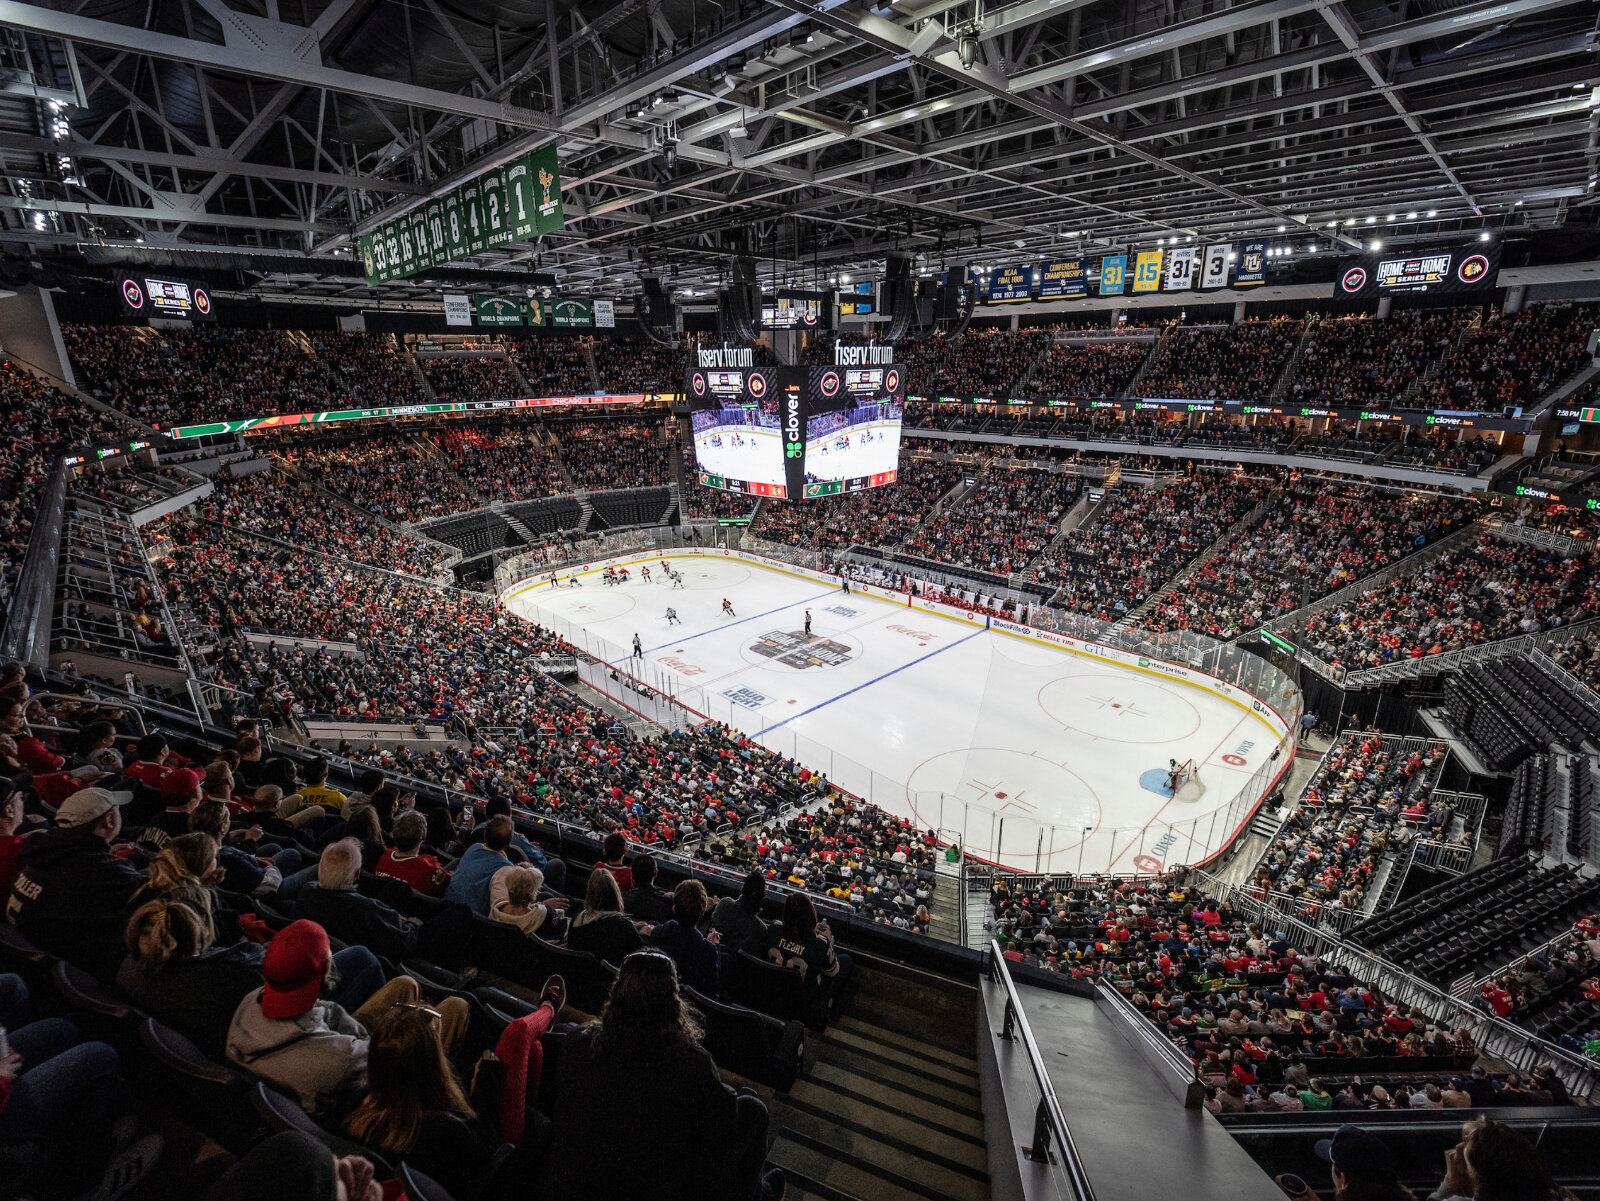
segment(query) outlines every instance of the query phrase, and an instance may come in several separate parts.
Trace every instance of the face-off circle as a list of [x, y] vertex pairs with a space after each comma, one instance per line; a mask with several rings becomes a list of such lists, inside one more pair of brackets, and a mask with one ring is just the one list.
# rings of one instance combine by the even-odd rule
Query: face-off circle
[[[967, 747], [932, 756], [913, 769], [907, 782], [907, 800], [918, 823], [925, 826], [950, 825], [952, 803], [964, 802], [1007, 819], [1006, 851], [1019, 856], [1025, 851], [1030, 860], [1037, 847], [1037, 823], [1053, 825], [1061, 839], [1052, 848], [1057, 852], [1077, 844], [1066, 840], [1066, 832], [1099, 827], [1103, 808], [1097, 792], [1080, 776], [1060, 764], [1025, 751], [996, 747]], [[972, 845], [965, 848], [988, 859], [997, 848]], [[975, 820], [967, 823], [968, 837], [986, 833]], [[944, 820], [941, 824], [938, 794], [946, 796]], [[1013, 828], [1026, 845], [1010, 846]], [[919, 795], [935, 798], [927, 804], [919, 804]]]
[[1201, 714], [1189, 700], [1153, 682], [1121, 675], [1091, 673], [1062, 676], [1045, 684], [1038, 692], [1039, 707], [1052, 719], [1067, 728], [1103, 740], [1134, 745], [1167, 744], [1194, 735], [1201, 726]]

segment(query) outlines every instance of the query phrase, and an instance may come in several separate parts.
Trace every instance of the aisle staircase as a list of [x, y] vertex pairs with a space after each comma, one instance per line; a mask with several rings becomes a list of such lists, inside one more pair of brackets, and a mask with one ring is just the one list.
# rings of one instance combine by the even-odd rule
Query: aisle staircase
[[1444, 365], [1452, 360], [1465, 341], [1476, 334], [1481, 327], [1482, 321], [1481, 314], [1475, 313], [1442, 354], [1433, 361], [1430, 366], [1414, 379], [1394, 404], [1395, 408], [1405, 407], [1425, 388], [1438, 378]]
[[1281, 491], [1273, 488], [1260, 503], [1224, 531], [1211, 543], [1202, 549], [1159, 589], [1149, 595], [1145, 600], [1119, 620], [1118, 625], [1133, 624], [1162, 601], [1168, 599], [1210, 559], [1224, 550], [1234, 540], [1260, 522], [1281, 499]]
[[1273, 401], [1281, 400], [1285, 395], [1310, 345], [1319, 323], [1313, 315], [1307, 322], [1294, 350], [1276, 380], [1269, 394], [1269, 399]]
[[1169, 324], [1162, 330], [1153, 343], [1149, 352], [1125, 390], [1119, 394], [1118, 399], [1140, 395], [1140, 386], [1150, 366], [1157, 361], [1172, 338], [1178, 326]]
[[1031, 379], [1039, 367], [1050, 353], [1054, 345], [1054, 339], [1049, 339], [1038, 354], [1026, 365], [1010, 386], [1009, 397], [1022, 397], [1024, 387]]
[[773, 1136], [768, 1159], [787, 1173], [787, 1201], [987, 1201], [991, 1194], [976, 1052], [976, 992], [967, 986], [888, 963], [859, 965], [845, 1012], [824, 1034], [807, 1033], [807, 1066], [790, 1092], [768, 1099]]
[[564, 460], [560, 439], [552, 428], [548, 435], [549, 448], [551, 461], [561, 479], [566, 483], [568, 491], [578, 491], [578, 486]]
[[522, 395], [528, 397], [533, 397], [537, 394], [523, 374], [514, 356], [508, 348], [505, 352], [503, 363], [516, 379]]
[[424, 396], [428, 402], [439, 403], [439, 397], [415, 355], [406, 351], [405, 356], [421, 389]]

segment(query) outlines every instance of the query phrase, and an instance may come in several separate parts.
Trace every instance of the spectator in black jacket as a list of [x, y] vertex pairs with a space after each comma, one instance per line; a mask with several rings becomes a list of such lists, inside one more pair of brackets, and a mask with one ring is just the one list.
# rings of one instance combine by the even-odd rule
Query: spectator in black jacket
[[653, 924], [667, 921], [672, 915], [672, 896], [654, 886], [657, 873], [657, 863], [653, 855], [643, 851], [635, 859], [632, 866], [633, 887], [623, 891], [624, 906], [626, 913], [638, 920]]
[[566, 942], [569, 948], [588, 952], [613, 964], [620, 964], [627, 955], [642, 946], [642, 938], [634, 923], [623, 911], [623, 899], [615, 877], [612, 873], [597, 866], [590, 874], [583, 911], [574, 919], [568, 930]]
[[128, 955], [117, 974], [117, 987], [141, 1009], [185, 1035], [212, 1058], [224, 1057], [226, 1036], [233, 1014], [244, 997], [260, 985], [264, 947], [247, 939], [230, 946], [215, 946], [210, 916], [196, 911], [188, 902], [160, 898], [140, 906], [129, 920], [125, 934]]
[[[635, 1201], [641, 1179], [649, 1180], [649, 1194], [656, 1201], [714, 1198], [732, 1201], [772, 1201], [784, 1194], [782, 1170], [761, 1171], [767, 1118], [765, 1107], [754, 1096], [739, 1096], [721, 1079], [679, 991], [677, 973], [670, 958], [654, 951], [627, 956], [599, 1020], [569, 1040], [560, 1059], [551, 1144], [542, 1161], [538, 1195], [542, 1201]], [[630, 1171], [618, 1171], [617, 1138], [625, 1130]]]
[[319, 865], [318, 882], [302, 889], [296, 898], [293, 914], [295, 918], [316, 922], [332, 936], [348, 944], [365, 946], [376, 955], [398, 961], [414, 954], [417, 944], [417, 920], [405, 917], [380, 901], [362, 895], [357, 891], [361, 870], [361, 845], [354, 839], [344, 839], [324, 849]]
[[747, 951], [760, 957], [765, 951], [767, 935], [767, 925], [759, 916], [766, 889], [766, 879], [760, 871], [752, 870], [746, 876], [738, 898], [722, 898], [711, 912], [710, 926], [722, 935], [721, 945], [725, 953], [730, 954]]
[[[345, 1131], [360, 1143], [394, 1157], [431, 1176], [458, 1197], [484, 1197], [488, 1165], [500, 1143], [473, 1111], [441, 1041], [442, 1022], [437, 1012], [421, 1006], [396, 1005], [375, 1021], [367, 1048], [367, 1093], [345, 1122]], [[514, 1162], [493, 1181], [495, 1195], [526, 1194], [526, 1184], [514, 1178], [520, 1175], [520, 1162]]]
[[13, 885], [6, 912], [7, 920], [37, 946], [105, 979], [112, 978], [123, 955], [122, 933], [126, 908], [132, 895], [144, 882], [144, 875], [131, 863], [112, 854], [109, 845], [121, 831], [121, 807], [133, 798], [131, 793], [89, 787], [71, 795], [57, 809], [56, 828], [25, 839], [22, 848], [23, 867]]
[[677, 963], [679, 977], [688, 985], [707, 995], [715, 996], [719, 990], [719, 980], [721, 935], [714, 930], [708, 937], [698, 928], [709, 907], [709, 899], [703, 884], [697, 880], [684, 880], [674, 889], [673, 918], [654, 928], [649, 939], [650, 945], [666, 952]]
[[803, 892], [793, 892], [786, 900], [782, 924], [769, 927], [767, 938], [767, 955], [769, 959], [800, 974], [807, 984], [818, 1024], [825, 1024], [828, 1007], [847, 981], [853, 965], [849, 956], [835, 951], [831, 933], [826, 922], [819, 922], [811, 898]]

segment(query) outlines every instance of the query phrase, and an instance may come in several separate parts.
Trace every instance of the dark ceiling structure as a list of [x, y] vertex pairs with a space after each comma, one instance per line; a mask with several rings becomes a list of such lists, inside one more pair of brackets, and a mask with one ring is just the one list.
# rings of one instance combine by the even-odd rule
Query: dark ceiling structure
[[[887, 251], [909, 252], [925, 274], [954, 264], [1261, 237], [1285, 255], [1344, 253], [1370, 243], [1471, 234], [1593, 230], [1600, 158], [1600, 67], [1593, 0], [773, 0], [518, 0], [468, 4], [453, 0], [0, 0], [0, 242], [42, 257], [221, 253], [248, 258], [255, 289], [344, 302], [436, 296], [438, 284], [556, 279], [565, 291], [630, 294], [643, 274], [661, 274], [689, 302], [723, 282], [734, 257], [754, 256], [766, 283], [812, 287], [880, 272]], [[374, 291], [351, 272], [355, 237], [489, 167], [553, 142], [561, 159], [567, 218], [565, 230]]]

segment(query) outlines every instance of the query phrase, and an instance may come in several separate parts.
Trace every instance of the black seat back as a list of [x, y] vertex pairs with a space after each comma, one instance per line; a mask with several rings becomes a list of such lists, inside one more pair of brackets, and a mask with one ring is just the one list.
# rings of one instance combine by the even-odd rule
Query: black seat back
[[806, 1021], [810, 1011], [809, 997], [805, 982], [799, 973], [741, 951], [726, 961], [726, 982], [729, 999], [734, 1003], [786, 1021]]
[[380, 1180], [393, 1179], [398, 1174], [381, 1154], [341, 1135], [325, 1129], [303, 1110], [297, 1099], [282, 1092], [263, 1081], [257, 1081], [251, 1093], [251, 1102], [263, 1122], [275, 1133], [293, 1130], [309, 1135], [325, 1145], [338, 1157], [357, 1155], [368, 1159], [374, 1166], [376, 1178]]
[[600, 959], [591, 953], [557, 946], [531, 934], [526, 940], [532, 944], [548, 975], [560, 974], [566, 982], [569, 1004], [590, 1014], [598, 1015], [603, 1007], [615, 975]]
[[748, 1079], [787, 1091], [795, 1079], [803, 1053], [803, 1028], [799, 1022], [785, 1022], [742, 1006], [722, 1004], [685, 985], [684, 994], [702, 1016], [705, 1033], [703, 1043], [719, 1067]]

